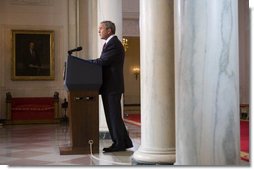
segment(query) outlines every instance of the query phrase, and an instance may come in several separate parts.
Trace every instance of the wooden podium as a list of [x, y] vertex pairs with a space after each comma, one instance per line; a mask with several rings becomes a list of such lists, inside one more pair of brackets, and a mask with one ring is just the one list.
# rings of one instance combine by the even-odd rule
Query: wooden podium
[[68, 56], [64, 76], [64, 85], [68, 92], [68, 100], [69, 104], [68, 109], [69, 123], [71, 142], [71, 146], [60, 147], [60, 155], [81, 154], [90, 154], [90, 146], [88, 142], [89, 140], [93, 140], [93, 153], [98, 153], [99, 151], [99, 105], [98, 101], [99, 89], [102, 83], [102, 75], [101, 66], [96, 65], [82, 59], [72, 56]]

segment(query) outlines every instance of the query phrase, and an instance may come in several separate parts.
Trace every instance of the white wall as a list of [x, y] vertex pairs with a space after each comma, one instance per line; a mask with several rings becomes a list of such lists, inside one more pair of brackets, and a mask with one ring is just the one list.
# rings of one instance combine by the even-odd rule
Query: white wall
[[[60, 92], [60, 98], [64, 98], [66, 94], [63, 87], [63, 70], [64, 62], [66, 59], [66, 52], [68, 48], [68, 0], [43, 0], [45, 1], [31, 0], [22, 1], [18, 0], [0, 0], [0, 41], [4, 43], [0, 43], [0, 119], [5, 118], [5, 92], [11, 92], [14, 97], [23, 96], [52, 96], [55, 91]], [[54, 52], [55, 60], [55, 80], [49, 81], [11, 81], [12, 49], [11, 29], [38, 30], [53, 30], [55, 33], [55, 54]]]
[[[84, 24], [87, 23], [85, 15], [87, 14], [85, 5], [87, 0], [80, 0], [79, 3], [81, 5], [80, 9], [79, 24], [80, 24], [79, 31], [79, 40], [72, 36], [77, 34], [77, 30], [76, 26], [72, 27], [71, 23], [76, 21], [75, 11], [75, 7], [69, 5], [76, 2], [76, 0], [25, 0], [27, 1], [19, 0], [0, 0], [0, 41], [4, 43], [0, 43], [0, 119], [5, 119], [5, 94], [10, 91], [14, 97], [37, 96], [52, 96], [55, 91], [59, 91], [61, 100], [67, 96], [63, 86], [63, 82], [62, 78], [64, 66], [64, 62], [66, 59], [66, 51], [70, 48], [72, 48], [71, 44], [81, 45], [88, 49], [87, 38], [86, 29]], [[53, 30], [55, 33], [55, 80], [49, 81], [11, 81], [12, 50], [11, 31], [13, 29], [36, 30]], [[123, 36], [139, 37], [139, 0], [123, 0]], [[87, 55], [87, 51], [83, 51], [77, 55], [85, 56]], [[69, 14], [74, 12], [74, 16]]]
[[250, 14], [249, 9], [249, 5], [248, 1], [239, 0], [238, 2], [239, 16], [239, 70], [240, 74], [239, 78], [240, 82], [240, 104], [249, 104], [250, 98], [250, 37], [250, 20], [249, 16]]
[[123, 36], [126, 36], [139, 37], [139, 0], [123, 0], [123, 5], [122, 3], [123, 9]]
[[123, 36], [128, 39], [129, 48], [127, 49], [126, 54], [124, 68], [125, 85], [124, 102], [126, 104], [140, 104], [140, 76], [136, 81], [135, 77], [132, 72], [132, 68], [135, 66], [139, 66], [140, 68], [140, 43], [139, 38], [140, 34], [139, 27], [139, 0], [123, 0]]

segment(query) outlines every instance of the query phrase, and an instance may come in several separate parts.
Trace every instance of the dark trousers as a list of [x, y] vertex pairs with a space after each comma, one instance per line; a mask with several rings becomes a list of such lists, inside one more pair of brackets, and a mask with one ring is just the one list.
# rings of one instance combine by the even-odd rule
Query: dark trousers
[[121, 111], [121, 94], [102, 94], [102, 98], [105, 114], [106, 120], [113, 144], [114, 145], [121, 147], [127, 147], [127, 148], [132, 146], [132, 142], [131, 139], [130, 139], [123, 121]]

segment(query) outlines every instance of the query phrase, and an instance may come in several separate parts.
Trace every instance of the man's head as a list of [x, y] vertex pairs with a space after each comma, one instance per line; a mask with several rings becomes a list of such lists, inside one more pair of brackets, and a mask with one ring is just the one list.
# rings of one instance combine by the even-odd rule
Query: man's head
[[34, 49], [35, 45], [35, 43], [34, 42], [30, 42], [29, 44], [29, 48], [32, 49]]
[[114, 34], [115, 34], [115, 29], [116, 31], [115, 24], [113, 22], [109, 21], [102, 21], [99, 26], [99, 28], [98, 32], [101, 39], [105, 39], [105, 40], [110, 36]]

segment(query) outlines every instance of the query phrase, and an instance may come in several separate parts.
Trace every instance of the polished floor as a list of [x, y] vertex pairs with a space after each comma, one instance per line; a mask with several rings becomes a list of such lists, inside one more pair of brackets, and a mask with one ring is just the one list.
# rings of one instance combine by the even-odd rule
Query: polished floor
[[[67, 145], [70, 143], [69, 131], [68, 126], [57, 124], [38, 124], [36, 125], [9, 125], [0, 127], [0, 165], [19, 166], [42, 166], [46, 165], [51, 166], [57, 165], [60, 166], [67, 165], [71, 166], [75, 165], [77, 166], [100, 165], [131, 165], [131, 158], [135, 150], [139, 147], [140, 143], [140, 127], [129, 124], [125, 124], [128, 128], [131, 137], [133, 141], [134, 147], [124, 152], [104, 153], [100, 152], [99, 154], [87, 155], [59, 155], [59, 147]], [[100, 150], [111, 145], [111, 140], [100, 140]]]
[[[25, 125], [12, 125], [0, 126], [0, 165], [7, 165], [12, 167], [35, 166], [74, 166], [107, 165], [127, 166], [131, 165], [133, 152], [137, 150], [140, 145], [140, 127], [132, 124], [126, 123], [129, 133], [134, 145], [134, 147], [124, 152], [102, 153], [102, 148], [107, 147], [111, 145], [111, 140], [100, 140], [100, 153], [91, 155], [60, 155], [59, 150], [59, 146], [65, 146], [70, 144], [70, 138], [68, 126], [63, 125], [59, 124], [47, 124]], [[245, 161], [241, 161], [241, 166], [250, 166], [250, 163]]]

